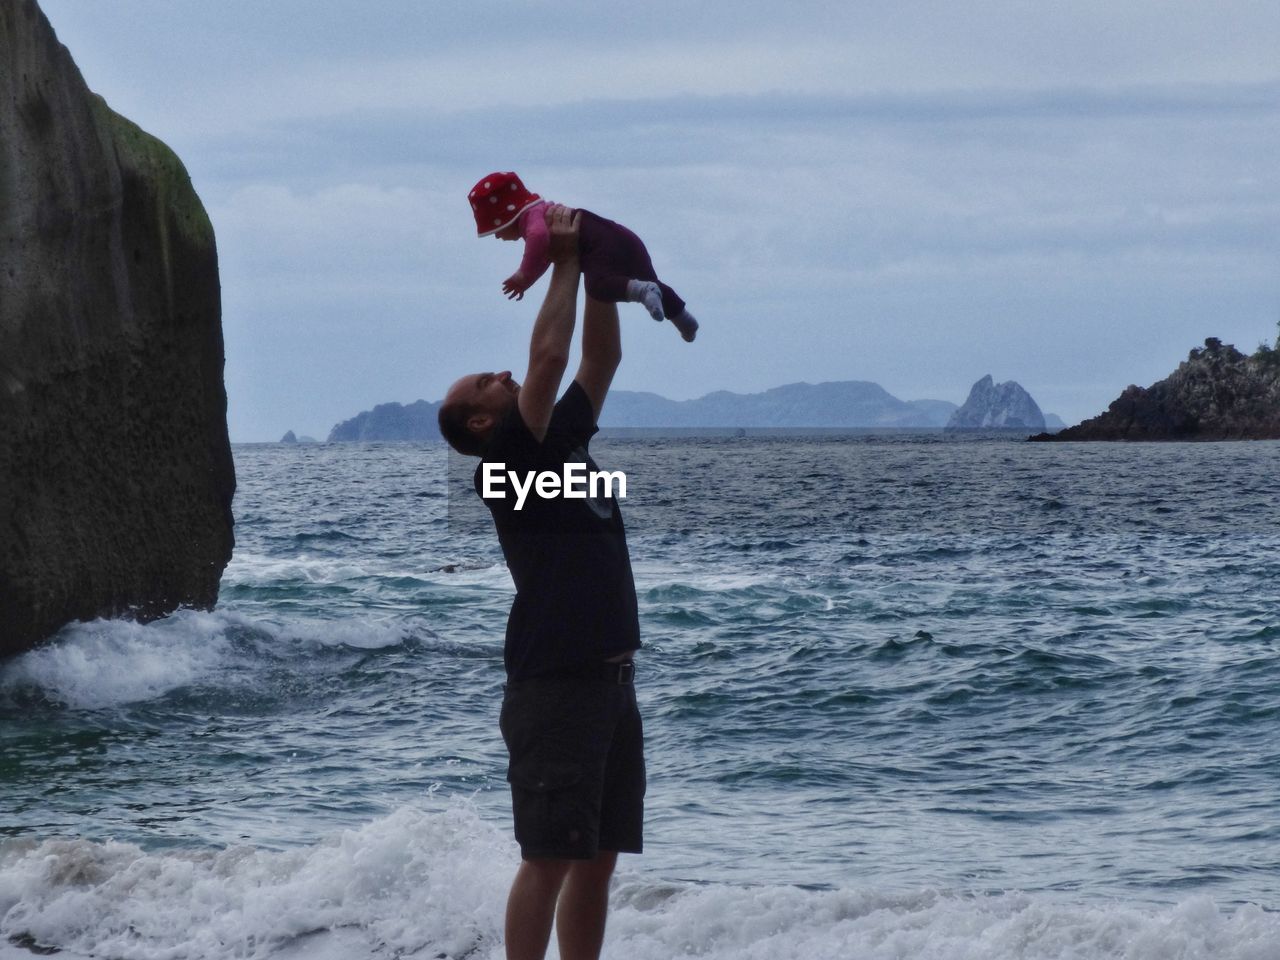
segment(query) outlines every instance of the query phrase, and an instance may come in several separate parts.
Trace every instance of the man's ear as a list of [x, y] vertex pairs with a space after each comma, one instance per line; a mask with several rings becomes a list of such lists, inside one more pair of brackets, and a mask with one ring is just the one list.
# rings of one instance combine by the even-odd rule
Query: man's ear
[[494, 424], [495, 419], [490, 413], [475, 413], [468, 417], [466, 424], [469, 431], [480, 436], [487, 434]]

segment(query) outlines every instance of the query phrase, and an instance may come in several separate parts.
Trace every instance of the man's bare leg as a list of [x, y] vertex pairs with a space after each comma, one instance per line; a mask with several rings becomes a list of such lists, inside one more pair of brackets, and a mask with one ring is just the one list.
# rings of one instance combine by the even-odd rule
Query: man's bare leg
[[508, 960], [543, 960], [554, 920], [561, 960], [598, 960], [603, 943], [610, 881], [617, 861], [616, 852], [602, 852], [592, 861], [528, 860], [522, 862], [512, 886], [506, 912], [506, 953]]
[[518, 870], [508, 898], [505, 922], [506, 960], [544, 960], [556, 911], [556, 905], [572, 862], [565, 860], [524, 860]]
[[562, 890], [556, 915], [556, 931], [561, 960], [599, 960], [605, 931], [610, 881], [617, 861], [617, 852], [603, 851], [592, 861], [576, 861], [572, 863]]

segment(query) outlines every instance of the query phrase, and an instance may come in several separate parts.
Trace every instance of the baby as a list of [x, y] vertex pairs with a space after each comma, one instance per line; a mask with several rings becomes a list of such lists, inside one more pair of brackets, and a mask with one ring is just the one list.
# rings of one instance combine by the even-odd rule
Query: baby
[[[669, 319], [688, 343], [694, 341], [699, 324], [673, 289], [659, 280], [647, 250], [640, 238], [626, 227], [580, 209], [579, 257], [587, 295], [602, 302], [641, 302], [657, 322]], [[548, 202], [528, 191], [514, 172], [495, 172], [481, 179], [468, 195], [480, 237], [493, 235], [502, 240], [525, 240], [525, 251], [519, 269], [503, 282], [502, 289], [509, 299], [520, 299], [548, 268], [549, 231], [544, 218]]]

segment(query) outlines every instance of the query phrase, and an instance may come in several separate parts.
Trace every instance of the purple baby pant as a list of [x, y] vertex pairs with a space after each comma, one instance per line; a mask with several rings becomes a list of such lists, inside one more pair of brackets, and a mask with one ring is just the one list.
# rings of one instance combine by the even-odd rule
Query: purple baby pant
[[579, 256], [587, 295], [599, 301], [619, 303], [627, 300], [627, 283], [630, 278], [657, 282], [662, 292], [663, 311], [667, 318], [678, 317], [686, 305], [673, 289], [659, 280], [645, 245], [637, 235], [624, 226], [585, 210], [580, 210]]

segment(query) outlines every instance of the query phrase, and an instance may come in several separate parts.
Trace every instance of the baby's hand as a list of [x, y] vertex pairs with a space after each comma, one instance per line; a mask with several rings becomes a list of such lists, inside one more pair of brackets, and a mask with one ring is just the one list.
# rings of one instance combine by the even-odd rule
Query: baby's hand
[[519, 270], [503, 281], [502, 288], [504, 294], [510, 299], [517, 300], [521, 300], [528, 286], [522, 273]]

